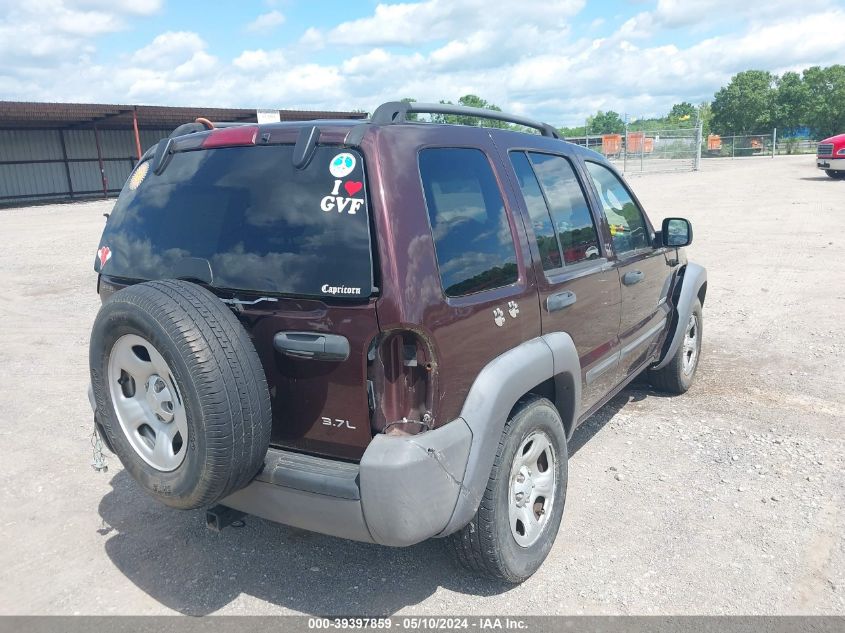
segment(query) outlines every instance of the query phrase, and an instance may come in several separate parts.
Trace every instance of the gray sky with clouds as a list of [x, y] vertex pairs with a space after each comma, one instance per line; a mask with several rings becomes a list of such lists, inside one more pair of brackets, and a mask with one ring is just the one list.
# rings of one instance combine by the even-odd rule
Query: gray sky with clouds
[[505, 2], [494, 0], [426, 0], [414, 3], [258, 1], [189, 3], [160, 0], [30, 0], [25, 3], [0, 0], [0, 99], [13, 100], [108, 102], [189, 105], [372, 110], [380, 102], [410, 95], [420, 100], [454, 99], [472, 92], [515, 112], [532, 114], [556, 124], [576, 125], [596, 109], [611, 109], [636, 115], [663, 114], [676, 102], [706, 100], [735, 73], [752, 67], [778, 72], [845, 61], [841, 36], [845, 31], [845, 2], [777, 0], [741, 3], [718, 0], [680, 0], [590, 2], [571, 0]]

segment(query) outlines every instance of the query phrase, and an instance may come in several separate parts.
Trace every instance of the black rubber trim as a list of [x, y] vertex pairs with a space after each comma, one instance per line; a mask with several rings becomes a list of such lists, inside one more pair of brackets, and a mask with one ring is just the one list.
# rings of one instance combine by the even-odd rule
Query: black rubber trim
[[351, 500], [360, 500], [359, 478], [359, 466], [355, 464], [270, 448], [266, 454], [264, 471], [256, 478], [260, 481], [315, 494]]

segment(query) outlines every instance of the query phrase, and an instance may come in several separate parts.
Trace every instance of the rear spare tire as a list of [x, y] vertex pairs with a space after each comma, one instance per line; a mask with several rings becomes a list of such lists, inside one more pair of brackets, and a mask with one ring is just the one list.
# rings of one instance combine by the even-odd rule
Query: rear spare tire
[[135, 284], [114, 294], [100, 309], [92, 329], [89, 353], [90, 374], [97, 407], [97, 416], [107, 439], [128, 472], [147, 492], [171, 507], [190, 509], [209, 505], [245, 486], [262, 466], [269, 443], [272, 419], [268, 387], [260, 360], [250, 338], [234, 314], [214, 295], [198, 285], [176, 279]]

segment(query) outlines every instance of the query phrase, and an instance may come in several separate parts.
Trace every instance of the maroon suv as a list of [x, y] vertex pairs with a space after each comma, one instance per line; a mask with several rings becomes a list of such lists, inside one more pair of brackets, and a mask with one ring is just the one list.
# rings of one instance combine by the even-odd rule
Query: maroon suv
[[[410, 545], [431, 537], [447, 537], [462, 564], [515, 583], [536, 571], [551, 549], [562, 517], [567, 480], [567, 444], [576, 427], [643, 371], [657, 388], [680, 394], [690, 387], [700, 356], [706, 272], [683, 255], [693, 235], [686, 219], [671, 218], [656, 232], [632, 192], [613, 166], [598, 154], [561, 140], [552, 127], [523, 117], [450, 105], [386, 103], [367, 122], [327, 121], [263, 124], [185, 124], [146, 153], [129, 178], [108, 221], [95, 260], [102, 306], [93, 327], [90, 346], [91, 399], [98, 433], [142, 487], [170, 507], [205, 508], [219, 528], [240, 512], [323, 533], [391, 546]], [[540, 132], [409, 122], [408, 112], [447, 113], [496, 119]]]

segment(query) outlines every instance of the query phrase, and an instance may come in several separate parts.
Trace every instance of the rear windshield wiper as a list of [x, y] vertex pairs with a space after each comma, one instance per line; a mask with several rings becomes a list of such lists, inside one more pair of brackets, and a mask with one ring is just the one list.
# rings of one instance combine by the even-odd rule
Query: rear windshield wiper
[[169, 276], [176, 279], [180, 279], [188, 281], [198, 281], [209, 285], [213, 285], [213, 275], [210, 261], [204, 258], [188, 257], [183, 257], [176, 262], [171, 268]]

